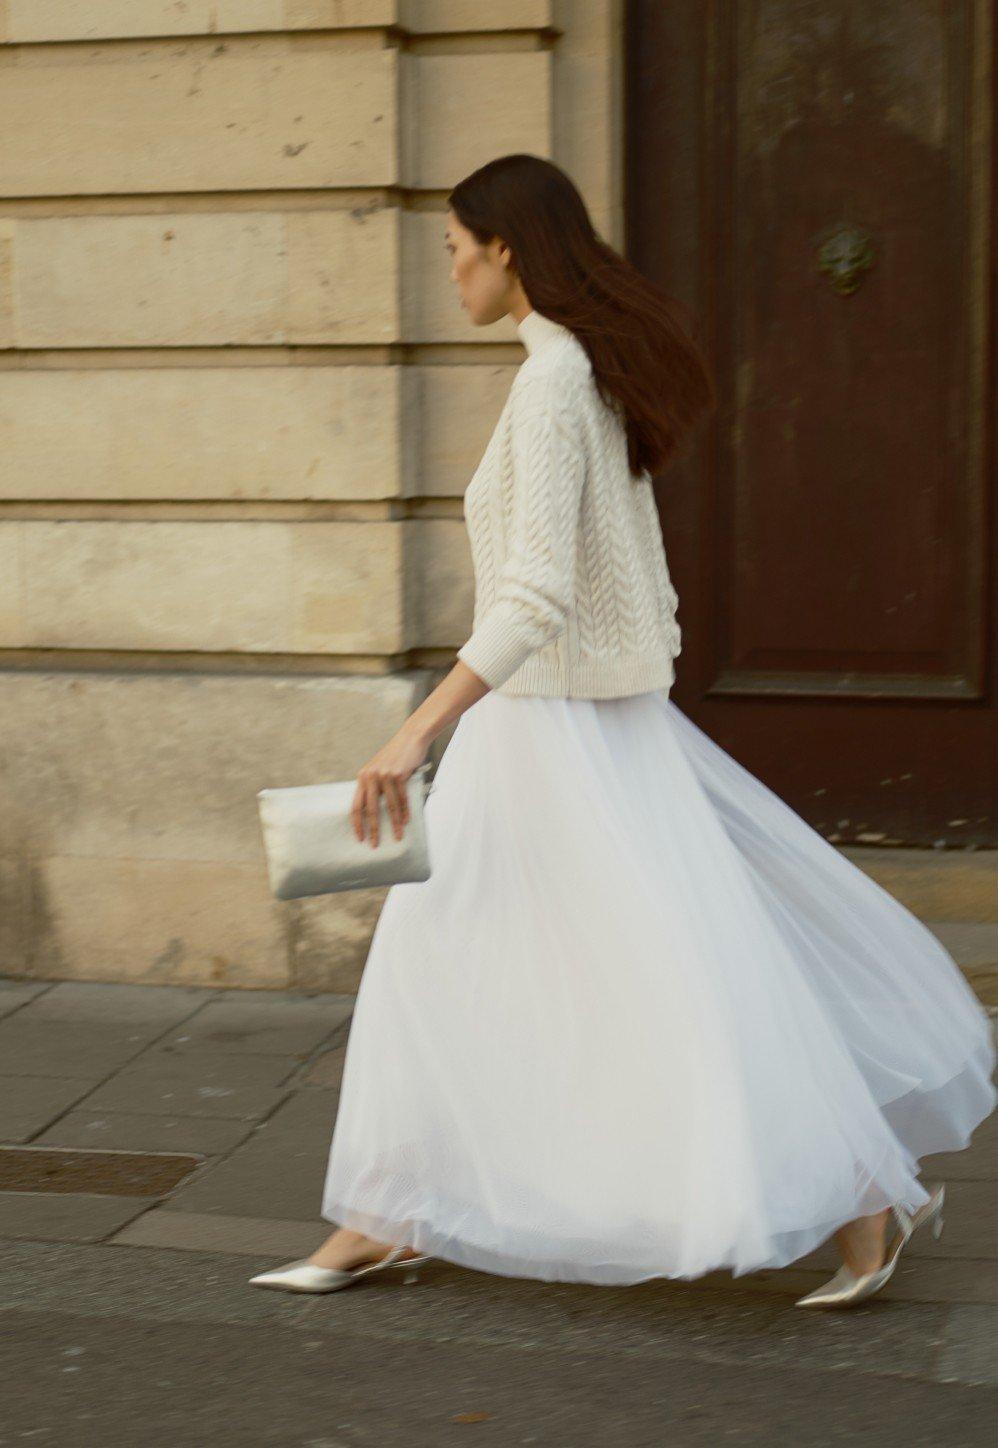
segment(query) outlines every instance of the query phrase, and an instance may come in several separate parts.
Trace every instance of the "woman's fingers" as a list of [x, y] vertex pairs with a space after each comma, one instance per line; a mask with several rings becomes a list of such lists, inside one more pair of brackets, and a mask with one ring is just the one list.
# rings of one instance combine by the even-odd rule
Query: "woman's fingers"
[[365, 782], [364, 801], [364, 810], [369, 842], [373, 848], [378, 846], [380, 834], [380, 812], [379, 808], [380, 790], [377, 778], [371, 778]]
[[358, 839], [362, 841], [365, 837], [365, 828], [372, 848], [377, 847], [380, 839], [380, 799], [383, 794], [396, 839], [403, 838], [405, 826], [410, 818], [406, 783], [400, 776], [392, 774], [364, 774], [358, 778], [358, 788], [351, 810], [351, 816]]
[[364, 839], [364, 819], [363, 815], [364, 805], [364, 786], [359, 777], [351, 807], [350, 814], [355, 834], [361, 843]]
[[389, 813], [396, 839], [401, 839], [403, 834], [406, 802], [405, 784], [400, 778], [393, 776], [385, 776], [382, 781], [382, 785], [386, 798]]

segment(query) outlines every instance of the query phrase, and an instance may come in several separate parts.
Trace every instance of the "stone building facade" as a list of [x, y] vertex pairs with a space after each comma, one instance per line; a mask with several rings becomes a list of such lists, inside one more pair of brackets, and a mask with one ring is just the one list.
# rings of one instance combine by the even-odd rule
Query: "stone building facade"
[[576, 179], [605, 238], [622, 244], [622, 14], [615, 0], [39, 0], [0, 0], [0, 852], [0, 972], [11, 976], [353, 990], [384, 892], [281, 904], [267, 887], [254, 792], [262, 786], [350, 777], [438, 681], [470, 630], [473, 587], [461, 497], [523, 354], [511, 322], [477, 330], [459, 307], [442, 241], [448, 188], [478, 164], [512, 150], [553, 157]]

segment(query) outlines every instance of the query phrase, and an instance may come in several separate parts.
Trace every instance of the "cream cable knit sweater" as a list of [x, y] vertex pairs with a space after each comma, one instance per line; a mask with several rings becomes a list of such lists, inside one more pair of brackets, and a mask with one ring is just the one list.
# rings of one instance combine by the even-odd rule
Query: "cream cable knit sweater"
[[606, 698], [668, 688], [674, 681], [674, 658], [681, 650], [681, 632], [675, 616], [678, 600], [670, 578], [649, 474], [635, 480], [629, 472], [624, 424], [598, 395], [588, 355], [572, 331], [533, 309], [516, 327], [529, 355], [519, 368], [490, 441], [465, 493], [464, 507], [475, 577], [474, 630], [456, 655], [486, 683], [505, 694]]

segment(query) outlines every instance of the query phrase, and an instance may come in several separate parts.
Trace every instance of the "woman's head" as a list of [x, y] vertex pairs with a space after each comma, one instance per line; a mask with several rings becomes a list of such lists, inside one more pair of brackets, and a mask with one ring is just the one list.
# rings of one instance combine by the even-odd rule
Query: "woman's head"
[[639, 272], [596, 233], [581, 195], [564, 170], [542, 158], [520, 153], [499, 157], [471, 173], [450, 192], [446, 242], [452, 256], [452, 278], [460, 288], [461, 302], [476, 325], [488, 325], [511, 313], [517, 321], [530, 307], [571, 329], [589, 355], [600, 396], [619, 411], [627, 431], [631, 473], [659, 472], [677, 457], [694, 426], [717, 401], [706, 366], [680, 304]]

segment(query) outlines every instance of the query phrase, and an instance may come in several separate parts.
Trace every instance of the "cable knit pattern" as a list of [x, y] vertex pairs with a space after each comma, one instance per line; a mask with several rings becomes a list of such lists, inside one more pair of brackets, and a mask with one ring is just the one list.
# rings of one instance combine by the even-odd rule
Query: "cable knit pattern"
[[605, 698], [671, 687], [675, 677], [674, 660], [681, 650], [681, 631], [676, 618], [678, 599], [670, 578], [650, 475], [634, 479], [628, 469], [625, 429], [616, 412], [599, 398], [587, 353], [570, 330], [533, 309], [516, 327], [529, 355], [518, 370], [496, 427], [465, 493], [464, 508], [475, 575], [474, 631], [457, 654], [485, 683], [505, 694]]

